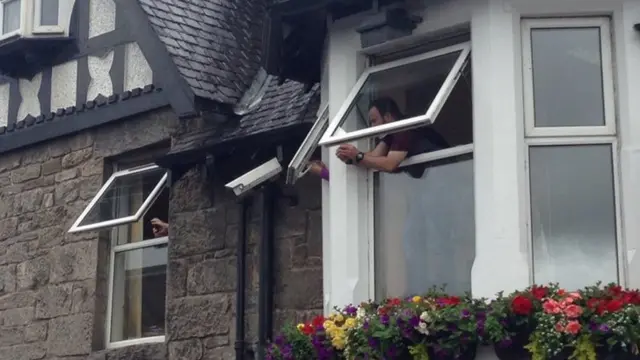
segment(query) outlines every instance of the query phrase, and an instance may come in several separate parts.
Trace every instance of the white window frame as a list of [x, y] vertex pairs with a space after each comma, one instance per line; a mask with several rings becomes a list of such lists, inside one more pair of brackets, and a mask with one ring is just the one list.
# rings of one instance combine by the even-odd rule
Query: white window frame
[[57, 25], [40, 25], [41, 21], [41, 16], [42, 2], [48, 0], [34, 0], [35, 2], [34, 10], [33, 15], [33, 34], [49, 34], [64, 33], [64, 28], [63, 23], [67, 13], [71, 13], [72, 9], [68, 7], [68, 1], [64, 0], [58, 0], [58, 20]]
[[138, 250], [154, 246], [168, 244], [168, 237], [164, 237], [132, 243], [120, 245], [115, 244], [117, 237], [112, 235], [112, 244], [110, 252], [110, 264], [109, 269], [107, 311], [106, 322], [106, 332], [105, 336], [106, 344], [106, 348], [111, 349], [141, 344], [154, 343], [163, 343], [165, 340], [165, 335], [156, 336], [111, 342], [111, 335], [113, 319], [113, 304], [114, 296], [115, 274], [115, 259], [117, 254], [124, 252]]
[[[379, 170], [375, 169], [369, 169], [369, 177], [368, 186], [369, 207], [368, 215], [369, 259], [369, 275], [371, 280], [369, 287], [370, 298], [374, 299], [376, 295], [376, 266], [377, 260], [375, 247], [377, 234], [375, 230], [376, 208], [375, 183], [373, 180]], [[471, 154], [474, 167], [475, 169], [474, 148], [474, 143], [459, 145], [453, 147], [415, 155], [404, 160], [399, 166], [400, 169], [411, 165], [422, 164], [427, 164], [446, 159]], [[475, 193], [474, 195], [474, 207], [475, 205]]]
[[[378, 135], [401, 131], [432, 124], [436, 118], [464, 70], [466, 65], [470, 60], [471, 47], [469, 42], [465, 42], [432, 51], [367, 68], [361, 75], [329, 125], [319, 144], [323, 146], [329, 146]], [[449, 73], [425, 114], [374, 127], [357, 130], [342, 134], [337, 134], [336, 130], [341, 126], [351, 108], [354, 101], [371, 74], [448, 54], [460, 51], [460, 54], [449, 71]]]
[[105, 183], [78, 218], [69, 231], [69, 233], [75, 233], [85, 231], [102, 229], [115, 226], [136, 222], [145, 214], [164, 188], [168, 178], [168, 173], [166, 172], [148, 197], [144, 201], [135, 214], [128, 216], [84, 225], [80, 225], [93, 208], [96, 206], [102, 197], [111, 186], [117, 178], [151, 171], [161, 168], [156, 165], [148, 165], [114, 172], [111, 176]]
[[[521, 24], [522, 34], [523, 70], [523, 87], [525, 111], [524, 115], [525, 125], [524, 150], [525, 158], [525, 192], [527, 228], [527, 240], [530, 245], [530, 249], [534, 249], [532, 229], [533, 225], [531, 205], [530, 167], [529, 160], [531, 147], [559, 146], [600, 145], [607, 145], [611, 146], [613, 190], [616, 239], [617, 269], [617, 278], [619, 283], [625, 285], [629, 283], [627, 258], [622, 221], [622, 211], [620, 194], [621, 190], [619, 155], [619, 143], [616, 132], [616, 117], [612, 54], [612, 35], [610, 21], [607, 17], [591, 18], [587, 17], [583, 18], [575, 17], [571, 18], [531, 19], [523, 18]], [[605, 126], [579, 126], [546, 128], [534, 127], [535, 119], [532, 76], [533, 72], [531, 60], [532, 53], [531, 44], [531, 30], [539, 28], [562, 28], [593, 27], [600, 27], [601, 42]], [[534, 253], [530, 250], [529, 254], [531, 282], [535, 284]]]
[[19, 28], [6, 34], [2, 33], [4, 29], [4, 4], [11, 1], [9, 0], [0, 0], [0, 40], [6, 39], [22, 34], [25, 27], [25, 22], [26, 18], [25, 13], [25, 9], [28, 5], [26, 2], [29, 0], [19, 0], [20, 4], [20, 24]]
[[300, 178], [304, 176], [309, 171], [308, 162], [311, 156], [317, 147], [321, 137], [327, 129], [329, 116], [329, 107], [327, 103], [326, 105], [320, 107], [317, 113], [317, 119], [290, 162], [288, 166], [286, 178], [286, 183], [293, 185]]
[[82, 213], [69, 231], [71, 233], [111, 228], [111, 240], [109, 265], [108, 291], [105, 342], [107, 348], [116, 348], [147, 343], [160, 343], [165, 341], [165, 335], [145, 337], [134, 339], [111, 342], [111, 333], [113, 320], [113, 306], [115, 287], [115, 257], [120, 253], [137, 250], [160, 245], [168, 244], [168, 237], [163, 237], [118, 245], [117, 240], [122, 231], [118, 226], [137, 222], [142, 218], [166, 186], [168, 175], [167, 171], [162, 177], [134, 215], [82, 226], [78, 226], [96, 205], [118, 177], [139, 174], [160, 169], [156, 164], [140, 166], [122, 170], [118, 170], [116, 165], [113, 173]]
[[[613, 67], [610, 23], [608, 18], [600, 17], [590, 18], [557, 18], [535, 19], [523, 19], [522, 27], [523, 63], [524, 75], [523, 79], [524, 89], [524, 102], [526, 115], [525, 122], [526, 136], [551, 136], [555, 137], [572, 136], [598, 136], [615, 135], [616, 131], [615, 116], [615, 98], [613, 74]], [[539, 29], [586, 28], [596, 28], [600, 28], [600, 44], [602, 71], [604, 118], [605, 122], [603, 126], [570, 126], [548, 127], [535, 127], [535, 112], [533, 80], [532, 48], [531, 35], [532, 30]]]

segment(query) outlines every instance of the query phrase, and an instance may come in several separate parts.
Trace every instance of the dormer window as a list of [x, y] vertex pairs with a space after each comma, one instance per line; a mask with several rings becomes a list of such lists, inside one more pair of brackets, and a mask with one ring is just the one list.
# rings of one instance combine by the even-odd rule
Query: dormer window
[[69, 23], [74, 1], [72, 0], [0, 0], [1, 5], [0, 10], [1, 27], [2, 31], [0, 38], [0, 42], [16, 36], [31, 38], [49, 34], [64, 35], [69, 35]]
[[22, 16], [21, 11], [21, 4], [22, 0], [2, 0], [2, 5], [0, 9], [1, 13], [2, 25], [2, 33], [1, 37], [4, 38], [19, 34], [20, 30], [21, 20]]
[[29, 78], [44, 66], [49, 66], [51, 61], [62, 48], [68, 45], [72, 40], [75, 28], [71, 23], [72, 16], [75, 0], [0, 0], [0, 73], [13, 77]]
[[35, 0], [34, 25], [33, 33], [40, 33], [63, 32], [63, 28], [59, 25], [62, 23], [60, 17], [61, 13], [60, 4], [60, 0]]

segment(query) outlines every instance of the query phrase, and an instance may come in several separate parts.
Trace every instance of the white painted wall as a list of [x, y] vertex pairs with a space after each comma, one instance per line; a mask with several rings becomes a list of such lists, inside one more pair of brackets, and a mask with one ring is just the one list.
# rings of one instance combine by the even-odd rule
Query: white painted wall
[[[424, 20], [412, 35], [417, 38], [436, 30], [466, 23], [471, 23], [474, 106], [476, 257], [472, 272], [472, 290], [476, 297], [492, 297], [498, 291], [509, 291], [528, 286], [531, 281], [525, 165], [521, 41], [521, 17], [550, 16], [602, 15], [611, 16], [614, 35], [615, 74], [617, 85], [618, 124], [621, 148], [621, 186], [623, 232], [620, 246], [624, 246], [622, 253], [627, 254], [624, 283], [633, 287], [640, 287], [640, 254], [635, 254], [640, 244], [640, 191], [637, 186], [640, 181], [640, 104], [636, 99], [640, 99], [640, 35], [632, 26], [640, 21], [640, 1], [634, 0], [453, 0], [427, 8], [420, 13]], [[324, 236], [325, 301], [328, 308], [362, 301], [373, 297], [372, 257], [371, 202], [368, 197], [368, 173], [353, 167], [347, 167], [334, 157], [334, 148], [325, 152], [325, 161], [331, 170], [331, 181], [324, 204], [329, 210]], [[355, 16], [330, 23], [328, 73], [323, 76], [323, 87], [327, 87], [331, 116], [335, 115], [362, 70], [359, 36], [355, 29], [363, 17]], [[491, 351], [480, 355], [478, 359], [495, 359]], [[398, 50], [406, 39], [397, 42]]]
[[89, 38], [104, 34], [116, 29], [116, 6], [114, 0], [83, 0], [90, 2], [90, 13], [89, 34]]

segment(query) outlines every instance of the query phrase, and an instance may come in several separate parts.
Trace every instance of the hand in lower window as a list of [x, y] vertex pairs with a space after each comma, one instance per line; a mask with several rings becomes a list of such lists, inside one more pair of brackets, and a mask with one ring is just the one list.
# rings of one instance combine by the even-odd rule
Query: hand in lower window
[[157, 218], [155, 218], [151, 220], [152, 227], [154, 236], [157, 237], [161, 237], [168, 236], [168, 232], [169, 224], [164, 222]]

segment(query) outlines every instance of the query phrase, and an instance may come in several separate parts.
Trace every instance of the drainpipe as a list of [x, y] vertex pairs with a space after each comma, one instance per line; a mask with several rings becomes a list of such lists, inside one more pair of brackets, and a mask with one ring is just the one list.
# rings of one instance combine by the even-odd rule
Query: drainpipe
[[246, 275], [246, 241], [247, 211], [249, 204], [249, 199], [242, 199], [239, 203], [238, 237], [237, 240], [237, 262], [236, 266], [237, 274], [236, 305], [236, 329], [235, 352], [235, 359], [240, 360], [245, 359], [246, 348], [245, 337], [245, 323], [244, 319], [245, 303]]
[[262, 195], [262, 222], [260, 251], [259, 306], [258, 360], [265, 360], [267, 342], [272, 338], [273, 321], [274, 277], [274, 189], [274, 184], [268, 184], [263, 188]]

